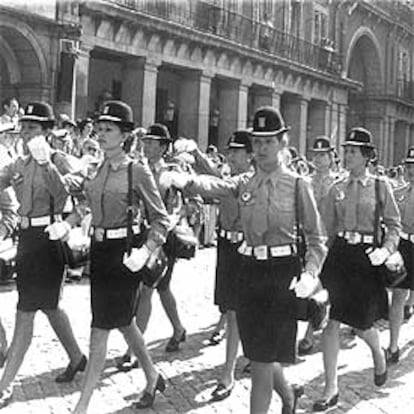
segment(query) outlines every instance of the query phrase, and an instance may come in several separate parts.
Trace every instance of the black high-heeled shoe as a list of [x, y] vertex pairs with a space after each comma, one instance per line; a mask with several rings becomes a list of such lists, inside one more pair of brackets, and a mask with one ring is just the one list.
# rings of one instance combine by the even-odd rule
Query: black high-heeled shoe
[[56, 377], [55, 380], [58, 383], [67, 383], [73, 381], [74, 378], [77, 372], [84, 372], [87, 364], [87, 359], [85, 355], [83, 355], [80, 361], [76, 365], [72, 366], [71, 362], [64, 372], [63, 372]]
[[145, 390], [142, 396], [137, 402], [133, 403], [133, 408], [139, 409], [143, 409], [148, 408], [153, 406], [153, 404], [155, 397], [157, 391], [164, 392], [166, 388], [166, 383], [163, 377], [159, 374], [157, 380], [156, 385], [152, 393], [151, 393]]
[[292, 388], [293, 398], [293, 406], [291, 407], [287, 405], [283, 405], [282, 408], [282, 414], [295, 414], [298, 400], [304, 393], [304, 387], [300, 385], [292, 385], [291, 388]]
[[375, 371], [375, 367], [374, 370], [374, 384], [379, 387], [385, 384], [387, 380], [387, 354], [386, 349], [383, 348], [384, 357], [385, 361], [385, 371], [381, 374], [376, 374]]

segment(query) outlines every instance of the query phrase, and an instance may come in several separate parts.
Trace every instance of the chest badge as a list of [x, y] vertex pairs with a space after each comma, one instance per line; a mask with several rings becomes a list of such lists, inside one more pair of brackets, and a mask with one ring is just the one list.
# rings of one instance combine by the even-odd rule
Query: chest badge
[[336, 200], [339, 201], [341, 201], [345, 199], [345, 195], [344, 191], [339, 191], [336, 196]]
[[401, 195], [396, 197], [396, 201], [400, 203], [403, 203], [401, 202], [405, 201], [406, 198], [404, 194]]
[[252, 198], [252, 193], [247, 191], [241, 194], [241, 201], [244, 203], [248, 203]]

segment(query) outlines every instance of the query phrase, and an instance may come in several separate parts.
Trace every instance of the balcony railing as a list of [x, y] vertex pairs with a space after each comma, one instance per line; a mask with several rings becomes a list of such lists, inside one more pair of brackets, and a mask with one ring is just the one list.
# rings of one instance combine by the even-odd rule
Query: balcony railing
[[107, 2], [143, 13], [151, 15], [208, 33], [230, 40], [241, 45], [247, 46], [312, 68], [333, 74], [339, 74], [341, 69], [341, 58], [332, 48], [320, 46], [291, 35], [244, 15], [225, 8], [220, 7], [211, 2], [198, 0], [165, 1], [139, 0], [105, 0]]

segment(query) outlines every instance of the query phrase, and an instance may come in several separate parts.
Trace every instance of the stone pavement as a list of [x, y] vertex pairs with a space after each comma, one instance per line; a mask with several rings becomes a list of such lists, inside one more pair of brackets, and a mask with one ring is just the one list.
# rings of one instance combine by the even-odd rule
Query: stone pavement
[[[142, 413], [201, 413], [248, 413], [250, 380], [241, 370], [245, 363], [244, 357], [239, 359], [236, 376], [238, 380], [231, 397], [222, 402], [210, 403], [209, 398], [219, 372], [224, 356], [224, 343], [213, 347], [204, 345], [220, 315], [212, 303], [214, 279], [215, 249], [199, 250], [196, 260], [179, 262], [173, 278], [173, 290], [176, 295], [182, 320], [187, 329], [188, 337], [180, 352], [173, 355], [163, 353], [166, 342], [173, 332], [161, 307], [158, 296], [154, 294], [153, 311], [146, 338], [156, 365], [168, 379], [168, 387], [164, 395], [157, 395], [153, 410], [143, 410]], [[329, 413], [372, 414], [414, 414], [414, 337], [414, 320], [403, 326], [401, 339], [402, 351], [401, 363], [389, 370], [389, 382], [381, 389], [374, 387], [372, 364], [368, 349], [358, 340], [342, 332], [340, 362], [340, 405]], [[57, 385], [53, 379], [67, 364], [66, 356], [43, 315], [39, 313], [36, 318], [34, 339], [17, 378], [13, 403], [0, 412], [4, 414], [68, 414], [77, 399], [82, 376], [78, 375], [73, 383], [68, 385]], [[142, 370], [136, 369], [129, 373], [118, 373], [114, 368], [114, 358], [126, 350], [122, 335], [114, 331], [109, 339], [107, 364], [92, 401], [90, 414], [132, 414], [131, 402], [137, 398], [144, 384]], [[292, 382], [305, 384], [305, 396], [301, 398], [298, 413], [311, 413], [312, 400], [320, 395], [323, 386], [322, 353], [316, 352], [286, 369], [287, 376]], [[89, 286], [86, 282], [65, 285], [62, 305], [68, 312], [83, 350], [87, 353], [90, 320], [89, 299]], [[0, 288], [0, 314], [10, 338], [12, 332], [16, 299], [16, 290], [13, 286]], [[274, 395], [270, 413], [280, 413], [280, 401]], [[383, 344], [387, 345], [389, 331], [383, 330], [382, 335]]]

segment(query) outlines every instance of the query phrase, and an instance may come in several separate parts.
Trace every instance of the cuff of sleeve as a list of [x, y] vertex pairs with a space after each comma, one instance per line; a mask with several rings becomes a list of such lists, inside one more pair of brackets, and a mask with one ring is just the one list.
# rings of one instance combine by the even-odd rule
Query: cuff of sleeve
[[319, 272], [317, 267], [311, 264], [307, 264], [305, 267], [305, 271], [309, 273], [315, 278], [317, 277]]

